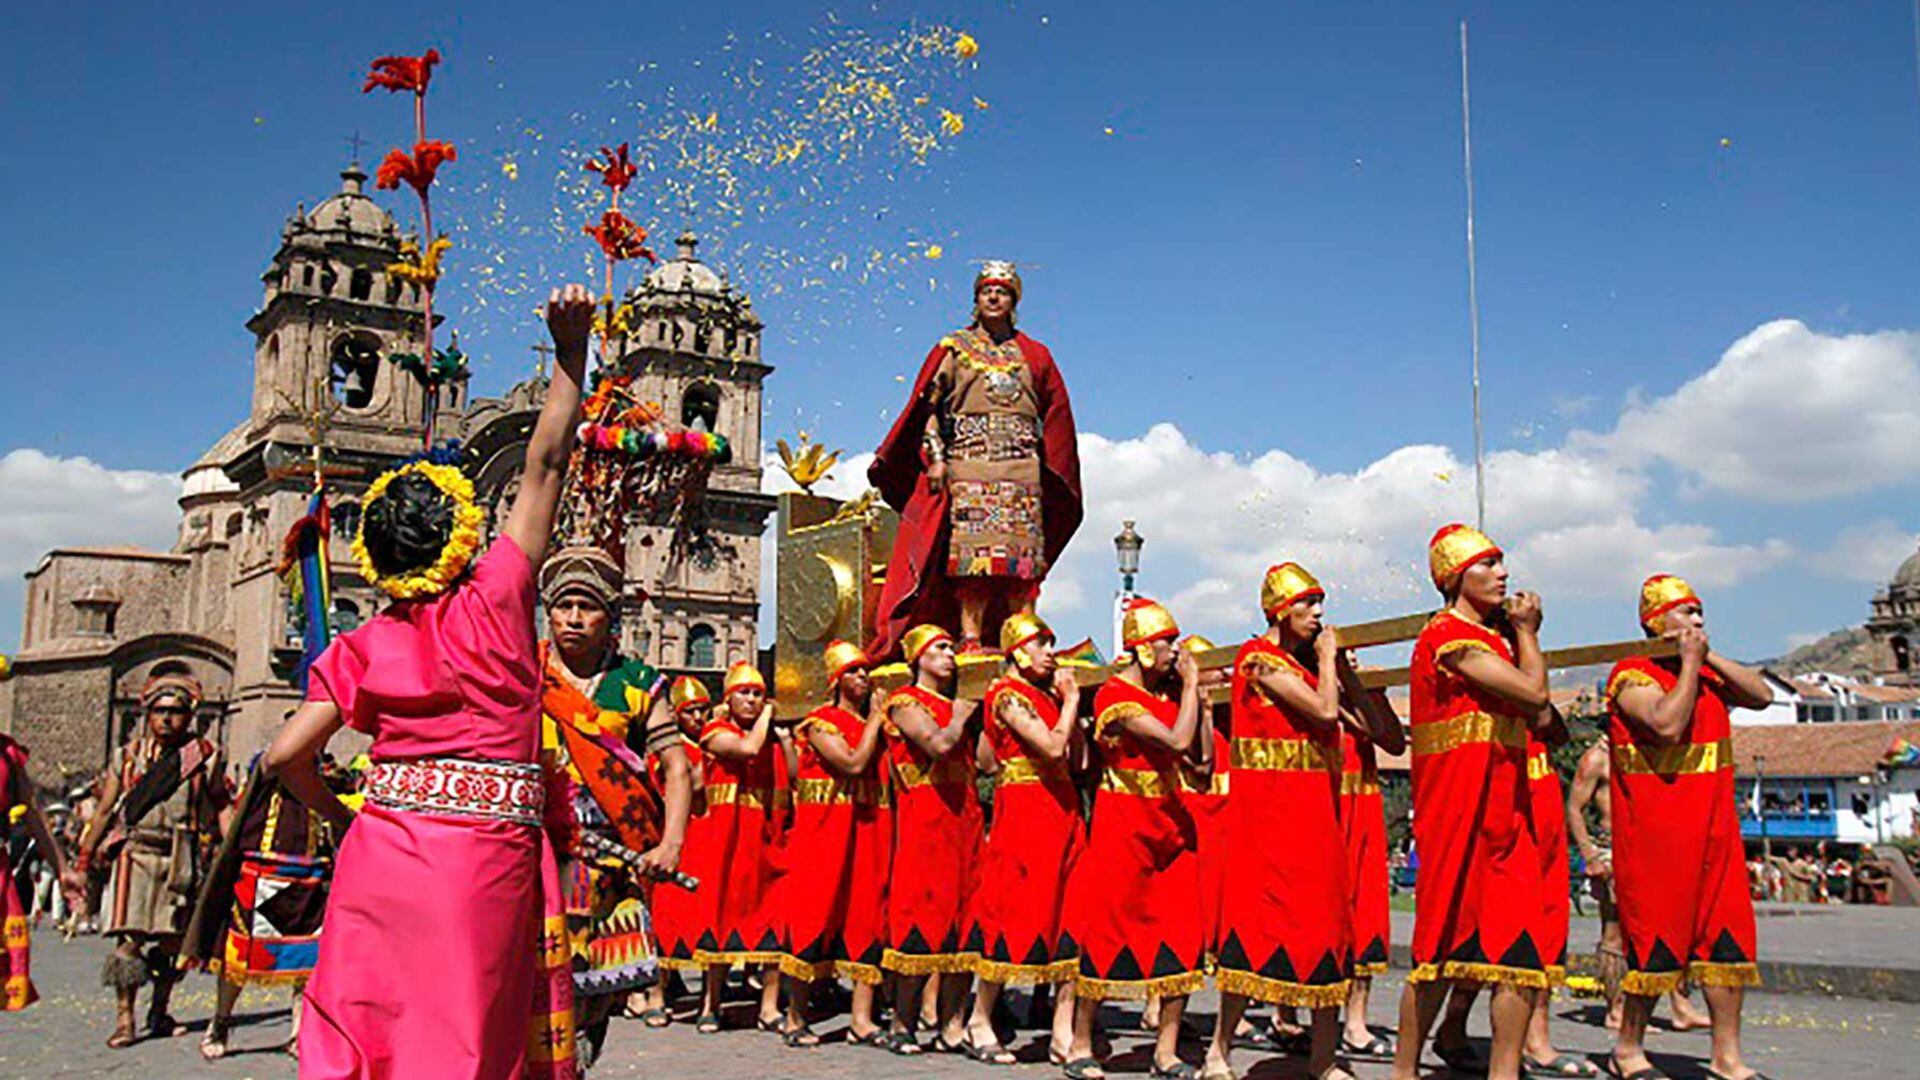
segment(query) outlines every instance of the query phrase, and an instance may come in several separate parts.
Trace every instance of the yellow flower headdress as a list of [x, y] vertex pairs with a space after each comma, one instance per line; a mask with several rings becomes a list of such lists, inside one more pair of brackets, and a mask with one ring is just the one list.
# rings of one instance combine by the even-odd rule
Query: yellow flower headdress
[[[382, 474], [369, 489], [362, 502], [362, 511], [351, 549], [365, 579], [398, 601], [431, 597], [445, 591], [466, 570], [479, 550], [486, 513], [475, 501], [472, 482], [454, 466], [417, 461]], [[411, 473], [425, 477], [454, 504], [453, 525], [447, 542], [431, 566], [403, 575], [385, 575], [377, 569], [365, 545], [367, 512], [396, 478]]]

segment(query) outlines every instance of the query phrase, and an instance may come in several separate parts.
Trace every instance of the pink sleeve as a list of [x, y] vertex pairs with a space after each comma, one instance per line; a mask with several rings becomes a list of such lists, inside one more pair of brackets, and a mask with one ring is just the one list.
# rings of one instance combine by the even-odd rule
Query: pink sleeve
[[355, 631], [335, 640], [310, 667], [306, 700], [312, 702], [326, 702], [334, 704], [339, 708], [343, 722], [356, 730], [372, 733], [370, 725], [357, 715], [358, 689], [369, 665], [360, 647], [359, 632]]
[[446, 598], [441, 626], [447, 646], [460, 653], [471, 669], [491, 670], [515, 683], [537, 684], [537, 640], [534, 629], [535, 573], [529, 559], [512, 539], [503, 535], [475, 562], [471, 577]]

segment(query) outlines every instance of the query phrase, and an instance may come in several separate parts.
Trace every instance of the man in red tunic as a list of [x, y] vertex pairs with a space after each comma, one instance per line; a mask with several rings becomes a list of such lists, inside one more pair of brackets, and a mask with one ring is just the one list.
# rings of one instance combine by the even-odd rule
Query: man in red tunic
[[1414, 831], [1420, 861], [1412, 971], [1402, 999], [1395, 1080], [1413, 1080], [1426, 1036], [1452, 983], [1492, 984], [1492, 1049], [1483, 1067], [1460, 1042], [1435, 1047], [1451, 1067], [1484, 1069], [1492, 1080], [1519, 1080], [1524, 1029], [1549, 976], [1537, 937], [1543, 909], [1540, 855], [1534, 837], [1526, 762], [1530, 731], [1552, 723], [1546, 664], [1537, 638], [1542, 614], [1538, 598], [1525, 592], [1509, 598], [1503, 553], [1484, 534], [1460, 524], [1438, 530], [1429, 547], [1430, 573], [1448, 605], [1430, 621], [1416, 643], [1411, 665]]
[[[793, 789], [794, 821], [787, 835], [787, 870], [776, 889], [774, 916], [783, 945], [781, 972], [790, 980], [785, 1040], [790, 1047], [814, 1046], [820, 1042], [807, 1023], [812, 982], [833, 977], [846, 963], [879, 959], [874, 913], [885, 876], [884, 850], [876, 864], [874, 849], [887, 843], [878, 753], [880, 724], [868, 722], [866, 713], [871, 691], [868, 657], [854, 644], [834, 640], [823, 655], [833, 697], [794, 726], [800, 752]], [[879, 976], [875, 969], [870, 978], [854, 978], [849, 1041], [874, 1043], [883, 1035], [872, 1019], [873, 992]]]
[[867, 650], [875, 658], [891, 655], [910, 625], [960, 626], [962, 652], [972, 652], [1008, 613], [1033, 610], [1040, 584], [1076, 530], [1083, 514], [1075, 425], [1065, 385], [1047, 347], [1013, 328], [1022, 285], [1012, 263], [989, 261], [975, 280], [973, 323], [942, 338], [922, 364], [908, 404], [877, 451], [867, 478], [901, 518], [878, 607], [875, 638]]
[[1704, 606], [1686, 581], [1657, 574], [1641, 587], [1640, 620], [1645, 633], [1678, 641], [1677, 660], [1627, 659], [1616, 664], [1607, 685], [1613, 757], [1609, 790], [1614, 828], [1613, 881], [1626, 954], [1625, 1003], [1613, 1059], [1615, 1073], [1631, 1080], [1654, 1080], [1662, 1075], [1647, 1059], [1642, 1041], [1654, 1001], [1686, 980], [1702, 988], [1712, 1021], [1712, 1064], [1705, 1074], [1713, 1080], [1746, 1080], [1760, 1075], [1743, 1062], [1739, 1037], [1744, 988], [1758, 984], [1755, 923], [1735, 802], [1729, 706], [1760, 709], [1772, 702], [1771, 690], [1759, 674], [1712, 651], [1704, 628]]
[[950, 695], [958, 666], [951, 636], [936, 626], [913, 627], [904, 637], [903, 650], [914, 681], [893, 693], [884, 706], [894, 800], [895, 846], [888, 896], [887, 945], [879, 966], [898, 975], [889, 1048], [904, 1055], [920, 1052], [911, 1026], [919, 1013], [920, 993], [931, 978], [938, 1004], [935, 1049], [960, 1051], [964, 1033], [964, 1005], [975, 959], [964, 950], [961, 936], [985, 822], [975, 791], [975, 703], [959, 707]]
[[1015, 1064], [1016, 1057], [999, 1043], [991, 1018], [1006, 984], [1055, 985], [1051, 1050], [1063, 1057], [1072, 1039], [1073, 981], [1079, 964], [1059, 950], [1060, 918], [1067, 878], [1085, 840], [1080, 798], [1068, 765], [1079, 738], [1075, 722], [1081, 691], [1071, 672], [1057, 666], [1053, 631], [1037, 616], [1018, 612], [1001, 624], [1000, 647], [1007, 657], [1007, 673], [993, 683], [983, 698], [984, 725], [997, 766], [992, 829], [983, 850], [964, 951], [974, 955], [978, 983], [967, 1033], [969, 1055], [990, 1064]]

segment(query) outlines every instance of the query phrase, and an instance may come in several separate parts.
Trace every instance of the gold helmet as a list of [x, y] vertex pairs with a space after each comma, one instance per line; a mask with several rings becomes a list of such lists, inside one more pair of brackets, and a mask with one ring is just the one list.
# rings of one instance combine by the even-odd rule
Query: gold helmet
[[1290, 561], [1271, 567], [1266, 573], [1262, 583], [1260, 599], [1262, 612], [1271, 619], [1278, 610], [1309, 597], [1324, 598], [1325, 592], [1316, 578], [1297, 563]]
[[1042, 637], [1052, 640], [1055, 635], [1047, 623], [1036, 615], [1019, 611], [1005, 619], [1001, 626], [999, 638], [1002, 651], [1010, 655], [1027, 643]]
[[670, 692], [671, 707], [676, 714], [691, 706], [711, 706], [711, 697], [705, 683], [691, 676], [683, 675], [674, 680]]
[[1122, 621], [1122, 641], [1129, 650], [1156, 640], [1178, 638], [1179, 628], [1171, 613], [1162, 605], [1152, 599], [1136, 598], [1128, 602]]
[[1472, 564], [1491, 555], [1502, 555], [1501, 549], [1482, 532], [1466, 525], [1456, 523], [1444, 526], [1436, 532], [1429, 544], [1429, 561], [1431, 577], [1437, 589], [1444, 593], [1456, 583], [1461, 573]]
[[737, 661], [728, 668], [723, 684], [723, 696], [731, 694], [734, 690], [746, 687], [758, 687], [764, 691], [768, 688], [764, 678], [756, 666], [745, 661]]
[[828, 684], [830, 688], [836, 687], [842, 675], [852, 668], [858, 667], [865, 668], [871, 666], [868, 656], [861, 648], [846, 641], [836, 639], [827, 646], [824, 655]]
[[942, 640], [951, 641], [951, 635], [940, 627], [930, 624], [921, 624], [910, 629], [902, 637], [902, 648], [903, 658], [910, 667], [932, 645]]
[[1641, 589], [1639, 603], [1639, 619], [1643, 628], [1652, 631], [1657, 620], [1666, 613], [1678, 607], [1689, 604], [1702, 604], [1700, 598], [1686, 581], [1674, 575], [1656, 574], [1646, 579]]

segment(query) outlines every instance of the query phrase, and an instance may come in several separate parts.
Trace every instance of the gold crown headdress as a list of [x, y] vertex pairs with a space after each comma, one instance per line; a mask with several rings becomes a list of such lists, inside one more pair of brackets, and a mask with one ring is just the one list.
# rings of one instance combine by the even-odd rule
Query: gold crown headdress
[[974, 282], [973, 291], [976, 296], [987, 284], [998, 284], [1011, 289], [1017, 303], [1022, 297], [1023, 290], [1022, 283], [1016, 264], [1008, 260], [986, 260], [982, 264]]

